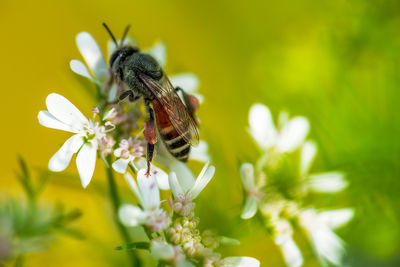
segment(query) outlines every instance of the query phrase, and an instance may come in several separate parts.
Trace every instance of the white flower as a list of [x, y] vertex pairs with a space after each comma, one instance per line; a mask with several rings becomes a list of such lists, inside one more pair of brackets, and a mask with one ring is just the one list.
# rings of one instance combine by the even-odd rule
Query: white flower
[[301, 226], [307, 233], [312, 243], [314, 249], [322, 262], [326, 261], [339, 266], [341, 263], [344, 252], [344, 243], [333, 231], [333, 230], [346, 224], [352, 219], [354, 212], [352, 209], [343, 209], [320, 212], [319, 213], [314, 209], [307, 209], [302, 212], [299, 217], [299, 221]]
[[118, 159], [112, 165], [113, 169], [118, 172], [121, 173], [125, 173], [127, 169], [128, 164], [133, 162], [134, 159], [143, 156], [145, 149], [145, 142], [142, 140], [133, 139], [130, 137], [129, 139], [125, 139], [121, 140], [121, 141], [118, 148], [114, 150], [114, 154]]
[[119, 211], [119, 216], [122, 223], [128, 226], [146, 225], [154, 232], [164, 231], [172, 221], [166, 212], [160, 208], [161, 203], [160, 199], [160, 195], [156, 179], [152, 173], [147, 178], [146, 173], [147, 169], [140, 169], [137, 175], [137, 184], [129, 173], [125, 173], [125, 178], [139, 201], [142, 208], [128, 204], [122, 206]]
[[212, 178], [215, 172], [215, 166], [209, 166], [209, 162], [207, 162], [197, 178], [194, 183], [191, 179], [184, 176], [179, 177], [178, 178], [174, 172], [170, 173], [168, 178], [170, 187], [174, 197], [178, 198], [184, 196], [185, 196], [193, 200], [196, 198], [209, 182]]
[[55, 155], [50, 159], [48, 167], [52, 171], [62, 171], [66, 169], [70, 162], [73, 154], [77, 152], [76, 162], [82, 185], [85, 189], [92, 177], [95, 167], [98, 146], [101, 139], [105, 137], [106, 131], [104, 127], [88, 119], [70, 102], [64, 97], [58, 94], [52, 93], [46, 99], [46, 103], [48, 111], [39, 111], [38, 118], [40, 124], [46, 127], [71, 132], [75, 134], [67, 140]]
[[229, 257], [225, 258], [221, 261], [219, 266], [230, 267], [258, 267], [260, 266], [260, 262], [256, 259], [251, 257]]
[[286, 113], [282, 113], [280, 117], [282, 122], [279, 130], [275, 127], [270, 110], [265, 105], [259, 104], [254, 104], [251, 108], [249, 114], [249, 132], [260, 147], [266, 150], [272, 148], [281, 153], [291, 152], [298, 148], [304, 141], [309, 131], [309, 121], [304, 117], [299, 116], [295, 117], [290, 120], [283, 119], [281, 118], [286, 117]]
[[317, 192], [334, 193], [342, 190], [347, 187], [348, 183], [345, 179], [344, 173], [336, 171], [320, 173], [310, 174], [309, 173], [313, 160], [315, 157], [317, 150], [316, 143], [308, 141], [303, 144], [301, 151], [300, 170], [300, 175], [305, 183], [306, 189]]
[[241, 216], [242, 219], [247, 219], [252, 218], [256, 214], [258, 207], [258, 202], [262, 199], [262, 194], [258, 188], [255, 183], [254, 170], [253, 165], [249, 163], [244, 163], [241, 167], [240, 172], [242, 183], [246, 192], [246, 196], [247, 196], [245, 204]]

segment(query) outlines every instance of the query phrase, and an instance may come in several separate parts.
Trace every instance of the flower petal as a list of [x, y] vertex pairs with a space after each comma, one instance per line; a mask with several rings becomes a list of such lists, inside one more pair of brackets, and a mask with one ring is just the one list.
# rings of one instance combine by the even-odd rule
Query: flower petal
[[150, 250], [153, 257], [157, 260], [163, 260], [167, 261], [171, 260], [174, 256], [174, 249], [171, 245], [164, 243], [156, 242], [152, 242]]
[[253, 196], [249, 196], [247, 199], [241, 215], [241, 218], [244, 219], [249, 219], [253, 217], [256, 214], [258, 207], [257, 201], [255, 197]]
[[[151, 163], [151, 167], [150, 165], [152, 175], [154, 176], [157, 182], [158, 186], [159, 189], [164, 190], [169, 190], [168, 176], [169, 175], [160, 168]], [[137, 169], [147, 169], [147, 162], [145, 158], [141, 157], [135, 159], [134, 164]]]
[[120, 158], [121, 159], [117, 159], [112, 165], [112, 167], [116, 172], [124, 174], [125, 173], [126, 173], [127, 168], [130, 161], [130, 159]]
[[300, 172], [301, 175], [304, 175], [309, 172], [309, 170], [316, 155], [317, 151], [317, 147], [315, 143], [311, 141], [306, 141], [302, 147], [301, 153]]
[[260, 266], [260, 262], [256, 259], [251, 257], [226, 257], [228, 258], [224, 258], [221, 263], [221, 266], [228, 267], [258, 267]]
[[46, 105], [50, 114], [60, 121], [70, 126], [76, 130], [81, 130], [83, 127], [83, 125], [88, 123], [88, 121], [84, 115], [68, 100], [64, 97], [56, 93], [52, 93], [47, 96], [46, 101]]
[[210, 161], [210, 156], [208, 153], [208, 146], [207, 142], [200, 140], [198, 146], [194, 147], [191, 148], [190, 157], [190, 159], [193, 159], [198, 161], [205, 162]]
[[145, 210], [149, 210], [160, 207], [160, 196], [158, 186], [154, 174], [150, 173], [149, 177], [146, 174], [147, 170], [145, 169], [140, 169], [138, 172], [137, 177], [137, 181], [143, 200], [143, 207]]
[[195, 93], [197, 89], [199, 86], [199, 80], [198, 76], [192, 73], [181, 73], [171, 76], [170, 75], [170, 80], [173, 86], [175, 87], [179, 87], [185, 91], [186, 93], [191, 94]]
[[80, 52], [82, 56], [85, 60], [89, 67], [93, 72], [96, 78], [101, 81], [105, 81], [108, 77], [108, 67], [103, 56], [103, 54], [95, 39], [87, 32], [82, 32], [77, 35], [76, 40], [77, 45]]
[[270, 110], [265, 105], [259, 104], [254, 104], [251, 108], [249, 114], [249, 131], [252, 136], [261, 148], [266, 149], [270, 147], [275, 144], [277, 132], [273, 122], [272, 116]]
[[81, 136], [77, 135], [73, 135], [73, 136], [69, 138], [55, 154], [50, 160], [48, 166], [49, 170], [56, 172], [62, 171], [66, 169], [68, 166], [71, 160], [73, 154], [77, 152], [82, 145], [83, 144], [83, 140]]
[[129, 185], [139, 201], [142, 206], [143, 206], [144, 201], [142, 195], [139, 190], [138, 186], [133, 178], [129, 173], [125, 173], [125, 178]]
[[158, 62], [162, 68], [164, 68], [166, 64], [166, 47], [164, 42], [160, 41], [158, 41], [149, 49], [146, 52], [152, 56]]
[[244, 163], [243, 165], [242, 163], [240, 170], [240, 174], [242, 182], [243, 185], [246, 190], [251, 190], [255, 188], [254, 169], [252, 164], [248, 163]]
[[87, 68], [85, 64], [79, 60], [71, 60], [70, 62], [70, 66], [71, 70], [77, 74], [87, 78], [93, 81], [94, 82], [99, 84], [99, 81], [94, 78], [90, 73]]
[[344, 243], [332, 230], [327, 227], [317, 227], [319, 228], [308, 229], [308, 233], [309, 235], [314, 249], [319, 256], [319, 257], [332, 263], [339, 266], [341, 265], [342, 258], [345, 251], [344, 248]]
[[[187, 164], [181, 162], [177, 160], [171, 156], [167, 154], [168, 153], [165, 149], [165, 153], [160, 153], [156, 155], [156, 161], [164, 166], [166, 166], [170, 171], [175, 173], [180, 184], [184, 192], [188, 192], [193, 186], [195, 182], [195, 176], [187, 165]], [[160, 145], [160, 150], [164, 149], [163, 145]]]
[[108, 95], [108, 101], [111, 102], [115, 101], [117, 99], [118, 89], [118, 85], [115, 83], [114, 82], [109, 90]]
[[345, 180], [345, 176], [344, 173], [340, 172], [325, 172], [327, 173], [322, 173], [309, 175], [308, 183], [308, 187], [312, 190], [317, 192], [334, 193], [342, 190], [348, 186], [348, 182]]
[[212, 178], [215, 172], [215, 167], [213, 166], [208, 167], [209, 163], [210, 162], [207, 162], [196, 180], [194, 185], [189, 191], [187, 194], [190, 198], [195, 199], [205, 187], [209, 182]]
[[[282, 252], [282, 254], [287, 265], [287, 266], [292, 267], [298, 267], [302, 265], [303, 263], [303, 258], [299, 248], [298, 247], [291, 236], [284, 236], [283, 239], [280, 235], [275, 241], [280, 248]], [[279, 238], [281, 240], [276, 240]]]
[[279, 132], [276, 145], [277, 150], [281, 152], [291, 152], [298, 148], [304, 141], [309, 131], [309, 124], [308, 120], [304, 117], [298, 117], [292, 118], [283, 129]]
[[154, 175], [158, 185], [159, 189], [164, 190], [168, 190], [170, 189], [168, 179], [168, 174], [165, 172], [160, 168], [152, 164], [151, 167], [151, 173]]
[[168, 177], [169, 185], [174, 196], [176, 198], [184, 195], [184, 192], [179, 182], [175, 173], [173, 172], [171, 172]]
[[118, 212], [120, 221], [126, 226], [130, 226], [131, 227], [139, 225], [145, 222], [146, 220], [146, 214], [138, 207], [133, 205], [125, 204], [126, 205], [122, 205]]
[[69, 132], [77, 133], [78, 132], [77, 129], [72, 128], [71, 126], [64, 123], [60, 121], [52, 115], [46, 110], [43, 110], [39, 112], [38, 117], [39, 123], [43, 126], [54, 129], [57, 129]]
[[346, 224], [353, 218], [354, 214], [354, 210], [349, 208], [334, 210], [333, 210], [321, 212], [318, 214], [318, 220], [319, 220], [325, 225], [332, 229], [334, 229], [342, 226]]
[[97, 154], [97, 151], [98, 145], [96, 140], [92, 140], [92, 141], [87, 143], [83, 145], [78, 154], [76, 160], [76, 162], [81, 181], [83, 187], [86, 188], [87, 186], [90, 182], [94, 172]]

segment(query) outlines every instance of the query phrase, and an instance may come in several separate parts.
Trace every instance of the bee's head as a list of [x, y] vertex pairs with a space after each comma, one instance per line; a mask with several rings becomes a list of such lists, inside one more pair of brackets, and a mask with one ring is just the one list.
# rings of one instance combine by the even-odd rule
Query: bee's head
[[131, 55], [134, 53], [139, 51], [139, 49], [131, 46], [124, 46], [123, 44], [130, 27], [129, 25], [126, 27], [122, 38], [119, 44], [117, 41], [111, 31], [105, 23], [103, 23], [103, 27], [104, 26], [111, 37], [116, 46], [116, 50], [111, 56], [109, 62], [111, 68], [114, 69], [114, 63], [117, 63], [117, 65], [119, 65], [118, 63], [124, 60], [127, 56]]
[[122, 62], [129, 56], [139, 51], [139, 49], [131, 46], [122, 46], [124, 47], [117, 48], [117, 50], [113, 52], [114, 53], [110, 56], [109, 63], [109, 64], [112, 70], [113, 69], [115, 68], [114, 64], [117, 65], [118, 65]]

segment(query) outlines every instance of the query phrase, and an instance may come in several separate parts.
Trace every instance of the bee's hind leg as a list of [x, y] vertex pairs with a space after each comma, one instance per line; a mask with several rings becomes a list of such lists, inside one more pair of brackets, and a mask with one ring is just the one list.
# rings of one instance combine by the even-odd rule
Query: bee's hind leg
[[149, 120], [145, 123], [144, 130], [144, 135], [147, 142], [147, 170], [146, 175], [149, 176], [150, 174], [150, 164], [153, 159], [155, 143], [157, 142], [156, 131], [154, 123], [154, 112], [152, 108], [147, 104], [146, 103], [147, 110], [149, 114]]
[[176, 92], [177, 92], [181, 91], [182, 93], [184, 102], [188, 110], [189, 114], [193, 117], [195, 112], [198, 108], [199, 104], [199, 100], [193, 95], [186, 93], [182, 88], [178, 87], [175, 88]]

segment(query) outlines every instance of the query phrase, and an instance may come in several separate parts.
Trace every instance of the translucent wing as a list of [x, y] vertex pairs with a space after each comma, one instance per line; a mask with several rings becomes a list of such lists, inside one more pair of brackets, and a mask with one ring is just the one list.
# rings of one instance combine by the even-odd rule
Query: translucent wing
[[186, 106], [182, 102], [179, 96], [165, 74], [163, 76], [158, 82], [156, 80], [143, 73], [139, 73], [139, 77], [150, 91], [152, 92], [156, 99], [161, 105], [168, 116], [170, 121], [179, 134], [190, 144], [195, 146], [199, 143], [199, 138], [196, 123], [188, 112]]

